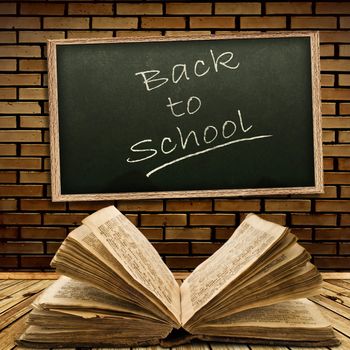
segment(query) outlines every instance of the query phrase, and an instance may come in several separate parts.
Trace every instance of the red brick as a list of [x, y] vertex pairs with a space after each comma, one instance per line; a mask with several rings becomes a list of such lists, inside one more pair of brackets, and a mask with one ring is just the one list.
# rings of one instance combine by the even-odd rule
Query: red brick
[[182, 226], [186, 225], [187, 221], [187, 219], [186, 214], [141, 214], [141, 226]]
[[350, 56], [350, 45], [339, 45], [339, 55], [343, 57], [344, 56]]
[[39, 131], [19, 130], [0, 130], [0, 141], [3, 142], [37, 142], [41, 141], [41, 132]]
[[295, 235], [296, 235], [299, 240], [312, 240], [312, 229], [310, 228], [292, 228], [291, 232]]
[[158, 30], [140, 30], [136, 31], [126, 30], [118, 30], [117, 33], [117, 37], [124, 38], [122, 37], [133, 38], [139, 38], [152, 36], [153, 37], [157, 36], [158, 37], [162, 36], [162, 31]]
[[233, 225], [235, 222], [235, 215], [233, 214], [190, 214], [190, 225], [193, 226], [226, 226]]
[[345, 172], [325, 172], [324, 175], [324, 180], [325, 184], [350, 184], [350, 174]]
[[325, 115], [334, 115], [336, 110], [335, 107], [335, 103], [322, 103], [322, 114]]
[[46, 246], [46, 250], [47, 254], [55, 254], [59, 248], [61, 244], [61, 242], [47, 242]]
[[350, 198], [350, 186], [341, 186], [341, 198]]
[[266, 28], [277, 29], [286, 28], [286, 18], [282, 16], [278, 16], [270, 17], [264, 16], [266, 17], [241, 17], [241, 28], [244, 29], [260, 29]]
[[16, 10], [16, 3], [6, 2], [2, 3], [0, 3], [0, 14], [3, 15], [8, 15], [13, 14], [15, 15], [17, 11]]
[[[0, 183], [4, 184], [9, 183], [16, 183], [17, 178], [16, 173], [15, 171], [0, 171]], [[0, 190], [2, 189], [0, 185]], [[0, 192], [2, 193], [1, 190]]]
[[[338, 158], [338, 169], [342, 171], [342, 170], [349, 171], [350, 169], [350, 158]], [[349, 175], [350, 177], [350, 174]]]
[[8, 213], [4, 214], [0, 214], [0, 223], [6, 225], [10, 225], [31, 224], [40, 224], [41, 222], [41, 218], [40, 214], [36, 213], [25, 213], [27, 214], [21, 213]]
[[323, 154], [324, 156], [343, 157], [349, 157], [350, 155], [350, 147], [349, 145], [345, 145], [339, 144], [337, 145], [324, 145], [323, 148]]
[[88, 29], [89, 27], [89, 18], [85, 17], [45, 17], [43, 23], [44, 29]]
[[[16, 89], [17, 88], [0, 88], [0, 99], [7, 100], [16, 99], [17, 94]], [[3, 119], [2, 117], [1, 119]], [[1, 124], [1, 120], [0, 122]]]
[[346, 29], [350, 28], [350, 16], [346, 16], [348, 17], [340, 17], [340, 28], [348, 28]]
[[169, 254], [173, 255], [177, 254], [181, 254], [186, 255], [184, 254], [189, 254], [189, 243], [181, 242], [155, 242], [157, 243], [152, 243], [155, 248], [158, 252], [160, 254]]
[[69, 206], [69, 210], [77, 211], [75, 210], [82, 211], [96, 211], [105, 207], [112, 205], [114, 203], [111, 201], [96, 201], [98, 202], [90, 201], [86, 201], [84, 202], [72, 202], [68, 204]]
[[269, 14], [311, 14], [312, 12], [311, 2], [269, 2], [267, 3], [266, 4], [266, 13]]
[[[39, 46], [35, 46], [33, 45], [29, 46], [19, 45], [5, 45], [1, 47], [0, 57], [40, 57], [41, 55], [41, 50]], [[15, 76], [11, 76], [13, 77], [17, 77], [21, 78], [22, 77], [17, 75]], [[1, 84], [3, 85], [3, 77], [1, 80]]]
[[[65, 34], [64, 31], [20, 31], [19, 34], [19, 42], [22, 43], [46, 43], [48, 39], [61, 39], [65, 38]], [[40, 53], [38, 56], [40, 57]], [[31, 56], [33, 55], [29, 55], [27, 56]]]
[[241, 211], [239, 212], [246, 211], [259, 211], [260, 209], [260, 200], [256, 200], [248, 199], [242, 200], [220, 199], [216, 199], [215, 202], [215, 210], [218, 211]]
[[295, 212], [306, 212], [310, 211], [311, 207], [311, 201], [307, 200], [270, 200], [266, 199], [265, 202], [265, 210], [268, 211], [278, 211], [282, 212], [286, 211]]
[[328, 16], [321, 17], [316, 17], [312, 16], [308, 17], [304, 16], [299, 16], [301, 17], [292, 17], [291, 20], [291, 27], [294, 29], [333, 29], [337, 28], [337, 18], [335, 17], [326, 17]]
[[163, 12], [161, 3], [117, 3], [116, 5], [116, 9], [117, 15], [153, 15], [162, 14]]
[[[350, 103], [340, 103], [340, 114], [343, 115], [350, 114]], [[350, 120], [350, 118], [346, 118], [345, 121], [346, 121]], [[344, 118], [339, 119], [341, 120]]]
[[334, 86], [335, 80], [335, 75], [331, 74], [322, 74], [321, 77], [321, 86], [324, 87], [330, 86]]
[[4, 85], [2, 86], [9, 85], [40, 85], [41, 81], [41, 76], [38, 74], [0, 74], [0, 85]]
[[18, 258], [15, 256], [1, 256], [0, 259], [0, 269], [2, 270], [6, 269], [10, 269], [17, 268], [18, 266]]
[[4, 116], [0, 117], [0, 128], [16, 128], [17, 123], [16, 122], [16, 117], [14, 116]]
[[53, 202], [47, 199], [21, 199], [20, 204], [20, 206], [21, 210], [26, 211], [61, 211], [66, 209], [66, 207], [65, 203], [57, 202]]
[[190, 20], [190, 28], [235, 28], [235, 21], [234, 17], [223, 16], [217, 17], [212, 17], [208, 16], [206, 17], [203, 16], [199, 17], [191, 17]]
[[2, 226], [1, 228], [0, 226], [0, 239], [16, 239], [18, 238], [18, 234], [19, 230], [17, 227], [6, 227]]
[[219, 228], [215, 228], [215, 239], [218, 240], [225, 240], [229, 239], [232, 235], [234, 233], [235, 229], [234, 227], [217, 227]]
[[48, 128], [49, 125], [48, 118], [47, 116], [21, 116], [20, 119], [20, 127], [25, 128]]
[[91, 30], [86, 31], [78, 30], [74, 30], [72, 31], [68, 31], [67, 34], [67, 38], [104, 38], [113, 37], [113, 31]]
[[21, 227], [20, 236], [23, 239], [64, 239], [67, 235], [66, 228], [60, 227]]
[[16, 154], [16, 144], [0, 144], [0, 156], [15, 156]]
[[46, 256], [48, 255], [29, 255], [25, 256], [21, 256], [20, 259], [21, 268], [45, 269], [50, 269], [50, 261], [51, 261], [53, 257], [52, 255]]
[[348, 31], [321, 31], [320, 34], [320, 42], [323, 43], [346, 43], [350, 42], [350, 32]]
[[42, 171], [30, 172], [21, 171], [20, 174], [20, 183], [35, 183], [46, 184], [50, 183], [50, 176], [49, 172]]
[[292, 214], [291, 221], [292, 219], [292, 225], [297, 225], [316, 226], [336, 226], [337, 224], [337, 215], [335, 214]]
[[0, 28], [9, 29], [39, 29], [40, 27], [40, 18], [38, 17], [19, 17], [5, 16], [7, 17], [2, 17], [0, 23]]
[[0, 34], [0, 42], [4, 44], [15, 43], [16, 43], [16, 32], [14, 31], [1, 31]]
[[143, 17], [141, 20], [141, 24], [142, 28], [148, 29], [155, 28], [153, 29], [181, 28], [185, 28], [185, 18], [183, 17]]
[[44, 225], [58, 225], [62, 226], [69, 225], [80, 225], [82, 220], [88, 215], [84, 214], [79, 214], [63, 213], [61, 214], [44, 214]]
[[219, 3], [215, 3], [215, 14], [233, 14], [242, 15], [257, 14], [261, 14], [261, 4], [258, 2], [237, 2], [233, 3], [227, 2], [228, 3], [221, 2], [217, 2]]
[[95, 29], [136, 29], [138, 24], [138, 19], [135, 17], [113, 17], [115, 18], [107, 17], [94, 17], [92, 21], [92, 27]]
[[42, 242], [0, 242], [0, 254], [14, 254], [39, 253], [43, 253], [44, 251]]
[[15, 71], [17, 66], [16, 64], [16, 60], [14, 59], [0, 59], [0, 70], [5, 71]]
[[17, 200], [15, 199], [0, 199], [0, 211], [13, 211], [17, 210]]
[[334, 56], [334, 54], [335, 50], [334, 45], [328, 44], [322, 44], [324, 45], [320, 45], [320, 56], [323, 57]]
[[41, 15], [63, 15], [64, 13], [64, 9], [65, 5], [62, 3], [42, 3], [42, 2], [37, 4], [35, 3], [21, 3], [20, 13], [23, 15], [36, 15], [34, 16]]
[[[334, 117], [323, 117], [322, 120], [322, 127], [325, 128], [336, 129], [340, 128], [341, 129], [348, 128], [350, 121], [350, 117], [338, 117], [340, 118]], [[340, 104], [341, 109], [342, 109], [342, 105], [349, 105], [350, 107], [350, 104]], [[347, 106], [344, 107], [347, 108]]]
[[49, 145], [47, 144], [22, 144], [21, 147], [21, 156], [49, 156]]
[[339, 74], [339, 85], [342, 86], [350, 86], [350, 74]]
[[340, 243], [339, 246], [339, 254], [341, 255], [345, 255], [345, 254], [349, 255], [350, 253], [350, 243]]
[[329, 255], [336, 255], [337, 253], [337, 247], [336, 243], [301, 243], [302, 246], [311, 254], [324, 255], [328, 254]]
[[321, 70], [324, 71], [349, 71], [350, 69], [350, 59], [322, 59], [321, 62]]
[[[335, 131], [331, 130], [323, 130], [322, 133], [322, 139], [323, 143], [328, 142], [335, 142]], [[330, 158], [325, 158], [327, 159], [324, 159], [324, 163], [326, 162], [325, 160], [329, 159]]]
[[168, 200], [166, 203], [166, 211], [171, 211], [188, 212], [203, 211], [208, 212], [206, 211], [211, 211], [212, 205], [212, 201], [210, 200], [203, 200], [200, 199], [196, 200]]
[[323, 240], [330, 241], [335, 240], [333, 241], [346, 240], [350, 240], [350, 230], [347, 228], [316, 228], [315, 231], [315, 240]]
[[216, 251], [222, 246], [222, 243], [206, 242], [197, 242], [191, 244], [192, 250], [192, 254], [205, 255], [211, 255]]
[[69, 3], [68, 6], [68, 14], [71, 15], [113, 15], [113, 4], [111, 3], [97, 3], [93, 4], [81, 3], [82, 4], [76, 3]]
[[344, 2], [339, 2], [336, 1], [332, 2], [317, 2], [316, 5], [316, 13], [319, 14], [346, 14], [350, 13], [350, 3]]
[[322, 88], [321, 91], [321, 96], [322, 100], [350, 100], [350, 96], [349, 91], [348, 89], [332, 88]]
[[334, 158], [324, 158], [323, 161], [323, 169], [326, 170], [334, 170]]
[[209, 228], [195, 228], [181, 227], [177, 228], [173, 227], [170, 227], [165, 229], [165, 239], [168, 240], [192, 240], [190, 241], [199, 240], [210, 240], [211, 236], [211, 229]]
[[348, 270], [350, 265], [350, 257], [319, 257], [315, 256], [314, 261], [315, 265], [320, 269], [332, 269], [334, 272], [334, 269], [341, 269]]
[[0, 168], [3, 169], [40, 169], [41, 167], [41, 159], [39, 158], [29, 158], [11, 157], [7, 157], [9, 158], [4, 158], [0, 159]]
[[340, 226], [350, 226], [350, 214], [341, 214]]
[[163, 228], [157, 227], [153, 228], [149, 227], [139, 227], [140, 231], [144, 234], [147, 239], [152, 241], [153, 240], [158, 240], [158, 241], [163, 239]]
[[[280, 225], [286, 225], [286, 214], [267, 214], [261, 213], [259, 214], [258, 214], [261, 218], [266, 220], [271, 221]], [[242, 222], [247, 215], [247, 213], [245, 214], [241, 214], [240, 217], [240, 222]]]
[[163, 204], [162, 200], [119, 200], [118, 203], [117, 208], [121, 211], [151, 211], [163, 211]]
[[350, 202], [346, 200], [319, 200], [321, 201], [316, 201], [316, 211], [319, 212], [349, 212], [350, 210]]
[[171, 257], [165, 257], [165, 261], [168, 267], [173, 270], [187, 270], [196, 268], [202, 262], [208, 258], [206, 257], [182, 257], [180, 256], [176, 257]]

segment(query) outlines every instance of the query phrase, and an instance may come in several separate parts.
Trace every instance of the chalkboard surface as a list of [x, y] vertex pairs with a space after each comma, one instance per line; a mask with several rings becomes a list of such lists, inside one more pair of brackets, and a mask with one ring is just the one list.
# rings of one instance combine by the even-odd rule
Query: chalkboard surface
[[320, 124], [318, 38], [317, 33], [295, 33], [195, 38], [120, 40], [57, 40], [49, 42], [49, 73], [53, 200], [62, 200], [212, 196], [288, 193], [316, 193], [322, 191], [322, 173]]

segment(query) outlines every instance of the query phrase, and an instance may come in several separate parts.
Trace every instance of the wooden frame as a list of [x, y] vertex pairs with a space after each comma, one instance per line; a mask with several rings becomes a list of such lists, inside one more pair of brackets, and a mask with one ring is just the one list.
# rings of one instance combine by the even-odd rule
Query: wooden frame
[[[323, 193], [323, 168], [320, 89], [319, 37], [318, 32], [281, 32], [279, 33], [246, 33], [242, 34], [202, 36], [180, 37], [118, 38], [96, 39], [82, 39], [48, 40], [48, 49], [49, 97], [50, 125], [51, 161], [52, 197], [53, 201], [107, 200], [122, 199], [178, 198], [199, 197], [214, 197], [266, 195], [311, 194]], [[60, 167], [59, 132], [59, 119], [57, 85], [57, 73], [56, 50], [57, 45], [113, 43], [136, 42], [188, 41], [189, 40], [213, 40], [259, 38], [286, 38], [289, 37], [310, 37], [311, 57], [312, 91], [313, 126], [314, 172], [315, 186], [308, 187], [234, 189], [175, 191], [143, 192], [119, 193], [83, 194], [61, 194]]]

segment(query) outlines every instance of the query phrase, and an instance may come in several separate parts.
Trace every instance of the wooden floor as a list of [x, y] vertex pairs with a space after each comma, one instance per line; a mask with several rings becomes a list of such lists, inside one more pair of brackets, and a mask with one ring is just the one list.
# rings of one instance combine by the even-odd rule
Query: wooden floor
[[[31, 303], [39, 293], [53, 282], [58, 276], [54, 273], [0, 273], [0, 350], [25, 350], [15, 345], [15, 338], [24, 331], [27, 316], [31, 308]], [[321, 309], [325, 317], [329, 319], [342, 343], [341, 345], [331, 349], [344, 350], [350, 350], [350, 273], [323, 273], [324, 285], [322, 295], [311, 298]], [[261, 350], [274, 349], [279, 350], [302, 350], [302, 348], [290, 347], [284, 347], [233, 345], [227, 345], [211, 344], [207, 343], [196, 346], [181, 346], [175, 349], [180, 350]], [[175, 276], [180, 280], [184, 278], [185, 274], [180, 273]], [[326, 350], [331, 348], [324, 347], [322, 348], [313, 348], [316, 350]], [[162, 348], [156, 347], [149, 347], [150, 350], [159, 350]]]

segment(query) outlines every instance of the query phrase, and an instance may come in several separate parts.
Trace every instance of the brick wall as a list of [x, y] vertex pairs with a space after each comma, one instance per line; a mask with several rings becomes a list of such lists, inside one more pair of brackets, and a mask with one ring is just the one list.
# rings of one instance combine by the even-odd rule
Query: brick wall
[[114, 202], [149, 238], [172, 269], [192, 269], [207, 256], [211, 254], [227, 239], [246, 213], [255, 212], [272, 221], [289, 226], [314, 257], [314, 261], [320, 269], [337, 270], [350, 270], [350, 19], [350, 2], [246, 2], [186, 1], [182, 2], [130, 1], [34, 1], [0, 1], [0, 222], [0, 269], [47, 269], [51, 258], [62, 240], [89, 213], [113, 202], [93, 202], [52, 203], [50, 199], [49, 146], [46, 57], [46, 40], [58, 38], [134, 36], [227, 33], [234, 31], [305, 30], [320, 30], [321, 46], [323, 137], [324, 146], [325, 193], [319, 196], [265, 197], [250, 198], [128, 201]]

